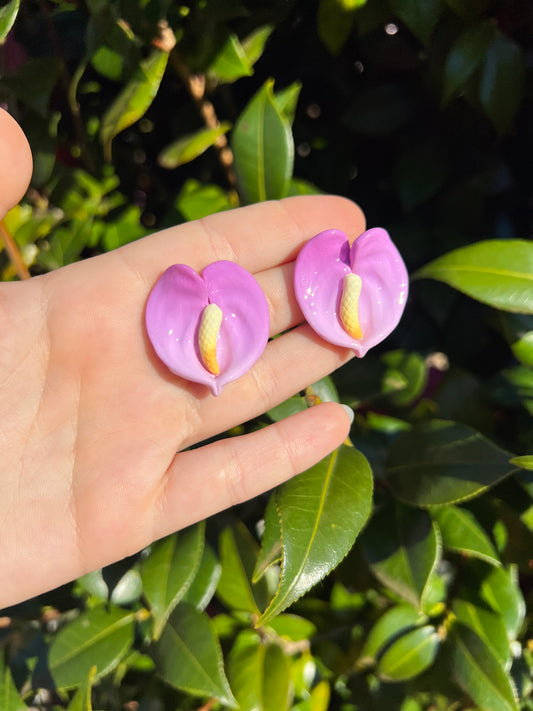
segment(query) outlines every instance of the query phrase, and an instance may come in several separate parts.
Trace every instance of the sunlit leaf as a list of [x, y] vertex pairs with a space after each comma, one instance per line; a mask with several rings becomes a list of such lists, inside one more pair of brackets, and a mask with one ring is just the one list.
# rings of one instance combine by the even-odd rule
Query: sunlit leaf
[[399, 436], [391, 447], [387, 467], [387, 480], [395, 496], [409, 504], [425, 507], [459, 502], [478, 496], [513, 472], [513, 467], [509, 462], [509, 454], [469, 427], [448, 421], [435, 420], [414, 427]]
[[241, 44], [248, 62], [252, 66], [257, 62], [264, 52], [265, 45], [274, 28], [273, 25], [268, 24], [259, 27], [253, 31], [242, 40]]
[[525, 455], [513, 457], [510, 461], [511, 464], [524, 470], [533, 471], [533, 455]]
[[375, 513], [364, 533], [362, 541], [364, 553], [372, 571], [381, 582], [418, 608], [422, 606], [426, 586], [441, 557], [441, 546], [437, 531], [428, 513], [421, 510], [413, 510], [393, 502], [384, 506]]
[[294, 158], [294, 144], [289, 123], [278, 107], [273, 95], [273, 80], [268, 80], [250, 101], [241, 114], [234, 128], [232, 136], [232, 146], [240, 191], [245, 201], [251, 203], [272, 199], [279, 199], [286, 195], [292, 174]]
[[501, 312], [500, 316], [503, 327], [504, 334], [516, 358], [528, 367], [533, 367], [533, 315], [523, 314], [514, 314]]
[[208, 74], [217, 79], [217, 81], [231, 83], [244, 76], [249, 76], [253, 74], [252, 66], [241, 43], [236, 35], [232, 33], [227, 38], [208, 68]]
[[92, 711], [92, 687], [97, 668], [95, 665], [89, 671], [86, 678], [77, 690], [68, 707], [68, 711]]
[[284, 484], [275, 491], [276, 503], [282, 534], [282, 572], [279, 585], [274, 597], [258, 623], [263, 625], [285, 609], [318, 582], [341, 561], [351, 548], [356, 538], [369, 516], [371, 510], [373, 481], [369, 464], [363, 455], [352, 447], [342, 446], [306, 472]]
[[154, 618], [154, 639], [158, 639], [172, 611], [188, 590], [200, 565], [204, 544], [205, 523], [202, 522], [182, 532], [175, 534], [153, 544], [149, 556], [143, 562], [141, 569], [144, 593]]
[[27, 707], [22, 700], [14, 683], [9, 666], [5, 660], [4, 650], [0, 650], [0, 708], [4, 711], [26, 711]]
[[501, 616], [492, 611], [488, 608], [472, 602], [458, 598], [453, 601], [452, 608], [453, 612], [457, 619], [475, 632], [499, 660], [503, 667], [507, 668], [508, 662], [510, 662], [510, 646], [505, 625]]
[[225, 705], [235, 708], [236, 704], [224, 672], [222, 654], [212, 622], [206, 614], [197, 610], [187, 603], [182, 602], [174, 611], [165, 627], [159, 640], [155, 643], [152, 652], [159, 675], [169, 684], [194, 696], [215, 698]]
[[94, 677], [95, 680], [108, 673], [118, 664], [133, 642], [135, 613], [112, 607], [107, 610], [101, 606], [84, 613], [61, 629], [52, 642], [49, 655], [49, 669], [58, 688], [70, 688], [80, 685], [87, 677], [90, 670], [96, 663], [97, 671]]
[[107, 161], [111, 159], [111, 144], [114, 137], [126, 128], [132, 125], [143, 116], [155, 98], [165, 71], [169, 56], [167, 52], [155, 48], [146, 60], [142, 61], [133, 76], [107, 110], [103, 117], [100, 132], [100, 136], [104, 151]]
[[533, 242], [522, 240], [488, 240], [459, 248], [440, 257], [417, 271], [414, 278], [432, 278], [443, 282], [486, 304], [505, 311], [532, 314], [533, 310]]
[[440, 640], [436, 628], [432, 625], [425, 626], [410, 630], [401, 635], [388, 646], [379, 660], [377, 667], [377, 674], [386, 681], [405, 681], [418, 675], [433, 663], [440, 645]]
[[446, 506], [433, 509], [431, 515], [438, 525], [444, 547], [457, 552], [465, 556], [471, 556], [479, 558], [493, 565], [501, 565], [498, 555], [488, 536], [477, 522], [473, 514], [468, 510], [453, 506]]
[[215, 144], [219, 137], [227, 132], [231, 126], [227, 121], [214, 128], [210, 129], [201, 129], [193, 133], [182, 136], [177, 140], [166, 147], [161, 151], [158, 157], [158, 164], [167, 169], [172, 169], [189, 162], [193, 160]]
[[210, 602], [215, 592], [222, 570], [219, 560], [213, 550], [209, 545], [205, 545], [202, 556], [199, 568], [193, 581], [183, 599], [193, 605], [199, 610], [204, 610]]
[[276, 498], [274, 494], [270, 496], [265, 512], [264, 519], [264, 532], [261, 541], [261, 547], [258, 554], [252, 578], [253, 582], [257, 582], [271, 565], [280, 561], [282, 553], [282, 546], [280, 525], [276, 505]]
[[426, 619], [417, 608], [409, 604], [398, 604], [386, 611], [377, 621], [369, 632], [357, 663], [364, 666], [374, 662], [387, 643], [396, 637], [414, 628]]
[[186, 220], [195, 220], [217, 212], [224, 211], [236, 206], [226, 191], [217, 185], [213, 184], [203, 184], [192, 178], [187, 180], [179, 193], [175, 203], [176, 207]]
[[523, 596], [517, 582], [516, 570], [513, 566], [509, 569], [497, 568], [491, 568], [483, 578], [480, 585], [479, 593], [482, 600], [493, 610], [500, 615], [505, 625], [509, 639], [513, 640], [517, 638], [525, 616], [525, 604]]
[[19, 10], [20, 0], [11, 0], [0, 9], [0, 43], [3, 43], [12, 27], [16, 19]]
[[302, 83], [297, 80], [283, 89], [275, 92], [274, 99], [279, 109], [291, 126], [294, 121], [298, 100], [302, 87]]
[[345, 44], [353, 28], [355, 20], [355, 11], [359, 6], [363, 6], [367, 0], [361, 0], [349, 2], [345, 0], [320, 0], [317, 15], [317, 24], [318, 36], [327, 49], [334, 55], [338, 55]]

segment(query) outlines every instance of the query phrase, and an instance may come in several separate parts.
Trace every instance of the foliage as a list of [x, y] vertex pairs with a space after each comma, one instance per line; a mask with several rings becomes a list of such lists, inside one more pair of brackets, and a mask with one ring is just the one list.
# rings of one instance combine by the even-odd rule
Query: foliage
[[[30, 192], [5, 220], [26, 265], [36, 275], [125, 244], [156, 229], [257, 200], [325, 191], [346, 195], [363, 205], [370, 225], [386, 226], [404, 256], [413, 279], [405, 317], [386, 343], [242, 428], [254, 429], [325, 400], [340, 400], [357, 410], [349, 442], [306, 473], [265, 496], [156, 543], [134, 557], [2, 613], [0, 620], [0, 705], [3, 711], [29, 708], [95, 711], [215, 708], [320, 710], [532, 709], [533, 628], [531, 623], [533, 526], [533, 255], [526, 208], [531, 206], [531, 70], [532, 9], [527, 0], [316, 0], [190, 0], [97, 0], [12, 3], [0, 9], [1, 97], [24, 127], [34, 151], [35, 169]], [[16, 268], [3, 249], [0, 266], [4, 281], [16, 278]]]

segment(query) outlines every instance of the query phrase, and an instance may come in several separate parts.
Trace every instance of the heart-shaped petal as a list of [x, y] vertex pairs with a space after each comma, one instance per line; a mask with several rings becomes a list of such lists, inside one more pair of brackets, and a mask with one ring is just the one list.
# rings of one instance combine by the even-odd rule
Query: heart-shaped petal
[[345, 234], [339, 230], [331, 229], [318, 234], [303, 247], [296, 260], [294, 280], [295, 293], [306, 320], [321, 337], [336, 345], [351, 348], [359, 358], [384, 339], [398, 324], [405, 306], [408, 290], [408, 274], [401, 256], [386, 231], [380, 228], [373, 228], [360, 235], [353, 243], [351, 247]]
[[[205, 268], [201, 276], [186, 265], [173, 265], [166, 270], [153, 288], [147, 303], [145, 320], [149, 338], [158, 356], [172, 372], [188, 380], [209, 386], [214, 395], [218, 395], [225, 384], [239, 377], [251, 367], [261, 355], [267, 343], [269, 330], [269, 315], [267, 301], [259, 285], [252, 275], [234, 262], [218, 261]], [[218, 307], [214, 320], [211, 313], [208, 320], [215, 324], [215, 331], [210, 333], [211, 323], [202, 320], [208, 306], [214, 304]], [[215, 374], [205, 352], [211, 348], [219, 369]]]

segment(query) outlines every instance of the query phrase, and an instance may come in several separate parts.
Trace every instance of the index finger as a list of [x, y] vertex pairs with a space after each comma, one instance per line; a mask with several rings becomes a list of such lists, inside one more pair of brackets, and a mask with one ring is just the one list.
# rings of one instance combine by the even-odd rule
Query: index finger
[[144, 278], [151, 284], [165, 268], [175, 263], [185, 263], [199, 272], [208, 264], [220, 260], [235, 261], [253, 274], [290, 261], [305, 242], [319, 232], [334, 227], [344, 231], [350, 237], [355, 237], [365, 230], [365, 219], [361, 210], [356, 204], [345, 198], [319, 195], [289, 198], [279, 201], [271, 201], [212, 215], [196, 221], [170, 228], [121, 248], [118, 252]]

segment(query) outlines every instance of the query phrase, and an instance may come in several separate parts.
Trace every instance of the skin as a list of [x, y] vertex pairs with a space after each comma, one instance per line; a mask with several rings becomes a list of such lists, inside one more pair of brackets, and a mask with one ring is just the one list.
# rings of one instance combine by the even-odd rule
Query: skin
[[[0, 608], [12, 605], [140, 550], [152, 541], [266, 491], [319, 461], [347, 438], [349, 417], [341, 406], [328, 402], [253, 433], [182, 451], [191, 446], [257, 416], [342, 365], [351, 355], [349, 351], [326, 344], [304, 323], [292, 289], [293, 260], [301, 246], [315, 234], [334, 225], [353, 238], [364, 230], [364, 218], [359, 207], [342, 198], [313, 196], [260, 204], [227, 212], [161, 232], [112, 252], [24, 282], [0, 283], [0, 488], [2, 492], [0, 552]], [[272, 335], [293, 329], [270, 343], [253, 369], [214, 398], [205, 387], [186, 382], [171, 374], [155, 356], [144, 329], [144, 308], [152, 286], [165, 268], [174, 263], [187, 263], [197, 271], [220, 258], [236, 261], [256, 276], [269, 302]], [[22, 131], [9, 115], [0, 110], [0, 150], [1, 216], [21, 198], [31, 178], [31, 153]]]

